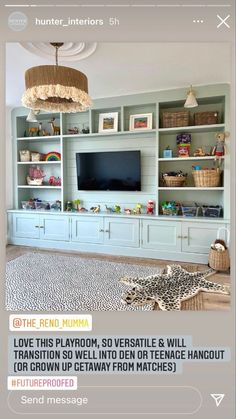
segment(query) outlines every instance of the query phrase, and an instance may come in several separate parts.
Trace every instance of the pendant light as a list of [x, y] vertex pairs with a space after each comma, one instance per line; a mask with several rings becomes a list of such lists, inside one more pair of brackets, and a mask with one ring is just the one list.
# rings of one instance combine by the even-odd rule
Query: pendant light
[[190, 87], [190, 90], [188, 91], [186, 100], [184, 106], [186, 108], [193, 108], [198, 106], [198, 102], [197, 102], [195, 93], [193, 89], [192, 88], [192, 84]]
[[58, 50], [64, 43], [50, 43], [55, 49], [55, 53], [56, 65], [45, 65], [29, 68], [25, 74], [25, 82], [26, 90], [22, 97], [22, 104], [27, 107], [33, 110], [37, 109], [45, 111], [56, 112], [71, 113], [85, 111], [92, 106], [92, 101], [88, 94], [88, 83], [86, 75], [75, 69], [58, 65]]

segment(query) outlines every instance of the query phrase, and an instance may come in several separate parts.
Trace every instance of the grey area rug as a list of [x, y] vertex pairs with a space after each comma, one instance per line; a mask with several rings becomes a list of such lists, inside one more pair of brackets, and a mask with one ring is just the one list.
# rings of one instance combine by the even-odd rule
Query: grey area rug
[[152, 304], [141, 307], [136, 307], [128, 306], [121, 302], [121, 294], [128, 289], [126, 285], [119, 283], [119, 279], [124, 276], [143, 276], [154, 275], [161, 270], [156, 267], [150, 267], [130, 264], [110, 262], [102, 260], [38, 253], [27, 253], [7, 263], [6, 276], [6, 309], [20, 311], [91, 311], [102, 310], [106, 311], [110, 310], [129, 311], [148, 311], [154, 309]]

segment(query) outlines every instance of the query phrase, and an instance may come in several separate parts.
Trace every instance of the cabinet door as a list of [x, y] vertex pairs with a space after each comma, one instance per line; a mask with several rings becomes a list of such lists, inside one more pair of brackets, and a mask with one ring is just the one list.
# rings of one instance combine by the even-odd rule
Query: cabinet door
[[104, 223], [104, 243], [109, 245], [116, 246], [139, 247], [139, 220], [137, 219], [109, 217], [106, 217]]
[[13, 215], [13, 236], [19, 238], [29, 238], [38, 239], [40, 236], [39, 220], [39, 216], [36, 214], [20, 214], [16, 213], [14, 214]]
[[89, 217], [83, 216], [78, 217], [74, 216], [72, 219], [72, 241], [86, 243], [103, 243], [103, 218], [94, 216]]
[[44, 240], [66, 241], [69, 241], [69, 226], [70, 220], [69, 216], [53, 215], [44, 216], [40, 216], [40, 238]]
[[219, 228], [225, 226], [217, 223], [201, 223], [191, 222], [193, 223], [187, 222], [183, 222], [182, 227], [182, 237], [183, 235], [182, 244], [182, 251], [186, 252], [197, 253], [208, 254], [212, 242], [214, 242], [217, 236], [217, 231]]
[[142, 229], [143, 238], [142, 245], [143, 248], [151, 249], [156, 250], [177, 251], [181, 251], [181, 223], [177, 221], [173, 221], [155, 220], [143, 220]]

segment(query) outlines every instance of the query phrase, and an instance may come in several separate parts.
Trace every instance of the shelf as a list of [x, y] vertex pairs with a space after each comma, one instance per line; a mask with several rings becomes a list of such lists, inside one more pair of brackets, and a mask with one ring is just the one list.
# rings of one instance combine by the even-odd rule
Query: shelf
[[42, 141], [55, 140], [60, 140], [61, 136], [36, 136], [32, 137], [21, 137], [17, 138], [17, 141], [40, 141], [44, 140]]
[[192, 186], [194, 187], [159, 187], [158, 190], [172, 191], [179, 190], [184, 190], [188, 191], [193, 190], [202, 190], [211, 191], [224, 190], [224, 187], [196, 187]]
[[18, 185], [17, 188], [20, 189], [61, 189], [61, 186], [55, 186], [45, 185], [41, 186], [27, 185]]
[[225, 128], [225, 124], [211, 124], [213, 125], [209, 125], [189, 126], [180, 127], [168, 128], [159, 128], [159, 133], [162, 134], [173, 134], [181, 132], [211, 132], [221, 128]]
[[[190, 156], [190, 157], [181, 158], [183, 157], [164, 158], [160, 158], [157, 160], [162, 161], [189, 161], [194, 160], [192, 161], [211, 160], [215, 160], [215, 156], [209, 156], [199, 157]], [[221, 159], [224, 159], [225, 156], [222, 156]]]
[[17, 162], [18, 165], [50, 165], [61, 164], [61, 161], [32, 161], [28, 162]]
[[76, 138], [95, 137], [113, 136], [132, 135], [143, 135], [153, 133], [155, 134], [156, 133], [156, 129], [150, 129], [152, 130], [128, 131], [121, 131], [113, 133], [99, 133], [81, 134], [66, 134], [61, 137], [66, 138], [71, 138], [69, 139]]

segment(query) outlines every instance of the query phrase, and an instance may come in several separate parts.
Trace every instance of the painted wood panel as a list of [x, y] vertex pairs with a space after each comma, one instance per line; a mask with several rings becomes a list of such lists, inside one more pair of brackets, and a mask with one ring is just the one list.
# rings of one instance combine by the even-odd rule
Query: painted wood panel
[[211, 244], [216, 240], [217, 236], [217, 232], [219, 228], [225, 225], [209, 223], [206, 227], [206, 224], [198, 223], [197, 224], [193, 223], [182, 223], [182, 233], [183, 237], [182, 244], [182, 251], [185, 252], [197, 253], [208, 254], [210, 249]]
[[72, 232], [71, 237], [72, 241], [76, 242], [87, 243], [99, 244], [103, 243], [104, 235], [103, 230], [104, 232], [103, 225], [103, 219], [95, 216], [93, 218], [89, 217], [83, 217], [72, 217]]
[[127, 219], [117, 218], [117, 219], [106, 217], [104, 220], [104, 243], [113, 246], [139, 247], [139, 219]]
[[37, 214], [19, 214], [15, 213], [17, 214], [13, 214], [12, 221], [13, 219], [13, 236], [19, 238], [26, 238], [39, 239], [40, 237], [40, 230], [39, 228], [40, 224], [39, 215]]
[[146, 249], [152, 249], [169, 252], [174, 251], [181, 251], [181, 222], [168, 221], [142, 220], [142, 247]]
[[44, 240], [69, 241], [70, 221], [69, 217], [65, 216], [57, 216], [49, 215], [47, 216], [40, 216], [40, 238]]

